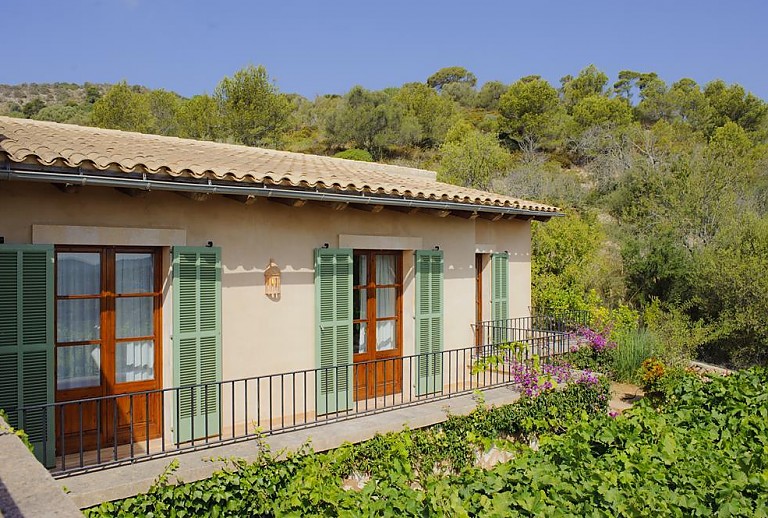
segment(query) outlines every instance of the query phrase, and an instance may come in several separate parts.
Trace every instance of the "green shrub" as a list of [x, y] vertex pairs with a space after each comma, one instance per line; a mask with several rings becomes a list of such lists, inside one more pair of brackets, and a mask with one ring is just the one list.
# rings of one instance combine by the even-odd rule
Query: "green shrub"
[[[591, 416], [605, 414], [609, 392], [607, 382], [590, 377], [559, 390], [550, 390], [533, 397], [522, 397], [519, 402], [497, 408], [481, 405], [467, 416], [449, 415], [447, 421], [431, 428], [383, 434], [357, 445], [348, 444], [327, 453], [317, 453], [307, 446], [296, 452], [274, 454], [262, 444], [262, 454], [256, 462], [234, 460], [207, 479], [195, 482], [172, 484], [170, 479], [178, 464], [175, 460], [147, 493], [84, 510], [87, 516], [272, 516], [280, 515], [419, 516], [436, 514], [441, 500], [433, 498], [443, 490], [454, 491], [448, 481], [462, 473], [477, 473], [474, 465], [476, 452], [500, 441], [502, 436], [512, 436], [561, 432]], [[344, 491], [341, 480], [355, 473], [369, 475], [372, 481], [361, 491]], [[433, 495], [431, 490], [437, 484], [447, 484], [440, 489]], [[414, 489], [414, 482], [423, 487], [422, 491]]]
[[[644, 400], [616, 419], [599, 412], [593, 419], [577, 419], [563, 435], [542, 436], [538, 451], [520, 449], [515, 457], [488, 470], [472, 466], [453, 474], [435, 473], [424, 476], [415, 485], [403, 463], [408, 438], [421, 433], [413, 430], [389, 435], [366, 454], [387, 456], [388, 464], [359, 491], [342, 490], [336, 466], [358, 446], [349, 446], [324, 455], [307, 450], [287, 454], [281, 462], [269, 453], [255, 463], [236, 461], [210, 478], [189, 484], [170, 485], [166, 473], [147, 494], [85, 510], [88, 516], [317, 516], [666, 516], [768, 516], [768, 422], [768, 371], [756, 368], [706, 382], [685, 376], [670, 384], [668, 405], [658, 409]], [[462, 432], [470, 440], [475, 430], [493, 431], [517, 422], [516, 413], [527, 405], [557, 406], [555, 400], [540, 399], [497, 409], [479, 409], [475, 414], [450, 420], [441, 432], [446, 435]], [[440, 449], [442, 437], [433, 446]]]
[[368, 162], [375, 162], [372, 156], [367, 150], [358, 149], [352, 148], [354, 149], [350, 149], [336, 153], [333, 157], [340, 158], [350, 160], [354, 160]]

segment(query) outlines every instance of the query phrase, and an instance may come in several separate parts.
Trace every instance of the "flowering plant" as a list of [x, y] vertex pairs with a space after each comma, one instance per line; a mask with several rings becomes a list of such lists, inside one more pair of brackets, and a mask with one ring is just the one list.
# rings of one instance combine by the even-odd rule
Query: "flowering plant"
[[570, 383], [584, 385], [595, 385], [599, 383], [598, 377], [594, 372], [587, 370], [579, 372], [574, 370], [568, 365], [539, 364], [538, 358], [534, 358], [533, 364], [517, 363], [510, 366], [514, 382], [521, 387], [523, 394], [529, 397], [536, 397], [542, 393], [556, 389], [561, 385]]
[[584, 346], [590, 347], [595, 353], [599, 353], [616, 348], [616, 343], [608, 339], [611, 331], [607, 329], [601, 332], [596, 331], [586, 327], [582, 327], [577, 330], [576, 334], [578, 341], [579, 347]]

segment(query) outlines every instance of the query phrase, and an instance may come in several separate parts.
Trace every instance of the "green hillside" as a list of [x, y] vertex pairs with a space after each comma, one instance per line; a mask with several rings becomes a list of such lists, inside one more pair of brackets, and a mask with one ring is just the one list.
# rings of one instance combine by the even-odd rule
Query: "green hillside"
[[0, 85], [0, 114], [184, 137], [388, 162], [437, 170], [441, 180], [560, 205], [568, 216], [534, 227], [534, 304], [589, 310], [609, 329], [630, 321], [656, 335], [663, 351], [734, 365], [768, 364], [768, 206], [768, 104], [738, 85], [718, 80], [702, 86], [688, 78], [661, 78], [653, 72], [622, 71], [614, 79], [592, 66], [563, 77], [556, 86], [537, 76], [527, 76], [507, 85], [493, 80], [480, 85], [472, 73], [461, 67], [448, 67], [419, 82], [375, 91], [360, 86], [310, 99], [280, 91], [263, 67], [249, 66], [222, 80], [213, 93], [184, 98], [172, 92], [128, 85], [50, 84]]

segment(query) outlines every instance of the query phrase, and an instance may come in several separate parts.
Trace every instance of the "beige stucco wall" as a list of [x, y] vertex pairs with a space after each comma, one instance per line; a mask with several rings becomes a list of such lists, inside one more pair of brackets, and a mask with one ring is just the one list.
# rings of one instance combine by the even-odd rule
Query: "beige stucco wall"
[[[33, 226], [37, 225], [34, 239], [56, 240], [57, 230], [46, 225], [62, 226], [60, 238], [73, 245], [78, 240], [78, 230], [65, 227], [117, 227], [112, 232], [81, 230], [84, 242], [93, 243], [100, 233], [109, 237], [109, 245], [128, 228], [139, 229], [157, 246], [157, 239], [167, 239], [169, 246], [183, 240], [189, 245], [200, 246], [212, 241], [222, 249], [223, 379], [315, 368], [313, 249], [327, 243], [332, 247], [339, 246], [339, 236], [387, 236], [402, 243], [421, 243], [426, 250], [438, 245], [445, 255], [445, 348], [466, 348], [474, 343], [470, 325], [475, 319], [475, 252], [506, 251], [510, 252], [510, 316], [527, 316], [530, 303], [530, 223], [521, 221], [490, 221], [384, 211], [371, 213], [349, 208], [341, 212], [310, 204], [300, 207], [290, 207], [260, 199], [250, 206], [217, 195], [201, 203], [173, 193], [155, 192], [136, 199], [109, 188], [90, 187], [68, 195], [48, 184], [0, 182], [0, 234], [7, 243], [33, 243]], [[404, 258], [403, 354], [414, 354], [414, 293], [413, 254], [406, 251]], [[171, 301], [168, 253], [164, 265], [166, 272], [163, 340], [164, 386], [171, 386]], [[265, 297], [263, 272], [272, 257], [282, 270], [282, 293], [278, 301]], [[399, 242], [387, 239], [388, 247]]]

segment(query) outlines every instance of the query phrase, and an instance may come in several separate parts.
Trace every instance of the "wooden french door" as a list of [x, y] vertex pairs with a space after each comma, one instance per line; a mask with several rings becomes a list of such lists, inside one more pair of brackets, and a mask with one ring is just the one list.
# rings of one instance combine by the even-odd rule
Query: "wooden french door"
[[142, 393], [161, 387], [161, 304], [162, 286], [160, 249], [140, 247], [67, 247], [56, 247], [55, 263], [56, 401], [70, 401], [104, 396], [127, 395], [115, 398], [103, 398], [88, 402], [65, 405], [56, 410], [57, 450], [62, 453], [100, 448], [157, 437], [160, 433], [161, 395]]
[[483, 321], [483, 281], [482, 277], [483, 265], [483, 254], [475, 254], [475, 270], [476, 280], [475, 284], [476, 290], [476, 309], [475, 346], [478, 353], [480, 353], [483, 345], [483, 330], [481, 324]]
[[394, 394], [402, 392], [402, 253], [397, 251], [355, 251], [353, 258], [353, 351], [355, 390], [355, 400], [360, 400]]

